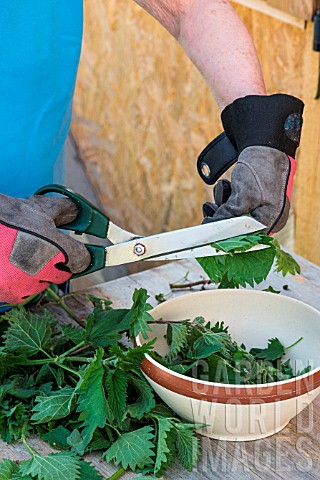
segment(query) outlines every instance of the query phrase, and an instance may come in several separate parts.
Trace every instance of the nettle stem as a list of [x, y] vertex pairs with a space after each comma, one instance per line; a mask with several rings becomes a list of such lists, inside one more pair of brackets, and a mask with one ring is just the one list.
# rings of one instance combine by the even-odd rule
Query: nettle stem
[[79, 351], [79, 349], [85, 345], [85, 341], [83, 341], [81, 342], [70, 349], [62, 354], [61, 356], [60, 354], [60, 358], [64, 358], [72, 354], [74, 354]]
[[119, 478], [126, 472], [125, 469], [121, 468], [110, 477], [109, 478], [108, 480], [115, 480]]
[[181, 284], [169, 284], [172, 290], [177, 289], [191, 288], [197, 286], [203, 286], [211, 284], [212, 282], [211, 280], [205, 279], [206, 280], [201, 280], [193, 282]]
[[56, 304], [62, 308], [77, 324], [83, 328], [85, 328], [85, 323], [68, 307], [64, 301], [63, 297], [59, 297], [51, 288], [47, 288], [47, 292], [49, 296], [55, 300]]

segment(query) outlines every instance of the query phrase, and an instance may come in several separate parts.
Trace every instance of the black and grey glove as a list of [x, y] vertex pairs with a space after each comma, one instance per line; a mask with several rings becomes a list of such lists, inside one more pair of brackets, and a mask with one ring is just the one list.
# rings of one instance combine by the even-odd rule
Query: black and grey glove
[[296, 150], [299, 145], [302, 125], [303, 102], [295, 97], [282, 94], [268, 96], [248, 96], [238, 99], [224, 109], [221, 116], [225, 132], [233, 147], [239, 155], [237, 162], [231, 176], [231, 182], [224, 180], [218, 182], [214, 189], [215, 203], [205, 203], [203, 207], [204, 223], [212, 222], [246, 214], [250, 214], [256, 219], [267, 227], [267, 232], [277, 232], [283, 228], [288, 219], [293, 180], [296, 168], [295, 156]]

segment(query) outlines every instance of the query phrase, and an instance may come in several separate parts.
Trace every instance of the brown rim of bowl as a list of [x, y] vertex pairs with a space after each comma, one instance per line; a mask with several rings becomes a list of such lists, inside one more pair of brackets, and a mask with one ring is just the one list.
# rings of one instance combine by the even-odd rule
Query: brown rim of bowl
[[309, 373], [292, 379], [279, 382], [274, 382], [266, 384], [250, 385], [219, 384], [212, 382], [206, 382], [181, 375], [162, 366], [155, 361], [156, 365], [146, 356], [140, 364], [141, 369], [148, 378], [166, 389], [183, 396], [195, 399], [218, 403], [243, 404], [268, 403], [282, 401], [297, 397], [312, 391], [320, 386], [320, 368], [311, 374]]

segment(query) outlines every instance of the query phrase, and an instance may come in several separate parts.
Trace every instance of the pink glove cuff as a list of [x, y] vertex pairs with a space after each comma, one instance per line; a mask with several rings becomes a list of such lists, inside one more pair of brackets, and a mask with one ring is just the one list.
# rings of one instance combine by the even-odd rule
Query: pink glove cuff
[[72, 273], [58, 270], [55, 266], [58, 263], [65, 263], [65, 256], [61, 251], [47, 263], [42, 270], [37, 273], [36, 275], [32, 276], [22, 271], [10, 262], [10, 256], [18, 230], [0, 224], [0, 266], [1, 270], [0, 281], [0, 301], [15, 304], [23, 301], [26, 297], [43, 291], [48, 287], [50, 283], [61, 284], [68, 280], [72, 275]]

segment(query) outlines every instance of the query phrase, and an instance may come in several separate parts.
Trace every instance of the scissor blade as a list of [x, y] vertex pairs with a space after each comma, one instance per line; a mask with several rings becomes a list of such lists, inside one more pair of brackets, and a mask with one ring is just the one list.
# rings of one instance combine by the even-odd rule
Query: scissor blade
[[189, 251], [212, 243], [218, 241], [237, 236], [251, 233], [265, 229], [265, 226], [251, 217], [243, 216], [220, 221], [159, 234], [132, 240], [106, 248], [106, 266], [119, 265], [144, 260], [163, 260], [166, 255], [182, 254], [178, 258], [186, 258], [190, 257]]
[[[166, 254], [159, 256], [155, 259], [151, 258], [146, 259], [146, 261], [158, 261], [177, 260], [189, 258], [195, 258], [215, 256], [226, 255], [226, 252], [217, 250], [213, 248], [209, 245], [209, 246], [196, 247], [192, 249], [174, 253]], [[262, 249], [269, 248], [269, 246], [265, 245], [257, 245], [245, 251], [248, 252], [257, 251]]]

